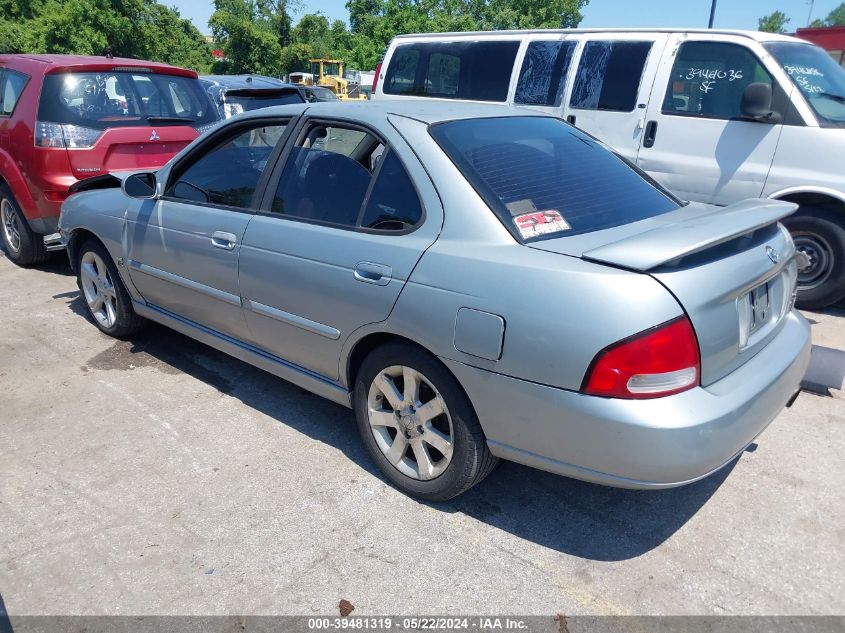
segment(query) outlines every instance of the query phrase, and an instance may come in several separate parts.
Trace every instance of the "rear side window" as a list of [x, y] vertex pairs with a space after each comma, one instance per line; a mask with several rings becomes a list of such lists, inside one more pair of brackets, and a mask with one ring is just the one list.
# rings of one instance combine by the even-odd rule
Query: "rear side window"
[[0, 69], [0, 116], [9, 116], [13, 113], [23, 91], [28, 81], [29, 77], [18, 72], [6, 69]]
[[652, 45], [650, 42], [608, 41], [590, 41], [586, 44], [581, 58], [570, 101], [571, 108], [579, 109], [626, 112], [631, 112], [635, 109], [643, 70]]
[[582, 234], [631, 223], [675, 210], [681, 204], [664, 189], [597, 141], [555, 118], [526, 116], [452, 121], [431, 126], [430, 133], [506, 227], [520, 240], [529, 241]]
[[401, 232], [412, 228], [420, 222], [423, 216], [422, 208], [414, 186], [398, 155], [373, 135], [363, 130], [314, 123], [288, 158], [281, 175], [270, 212], [301, 220], [346, 228], [362, 228], [382, 231]]
[[99, 73], [67, 73], [46, 75], [42, 89], [38, 117], [42, 121], [100, 129], [120, 126], [185, 125], [199, 127], [218, 121], [218, 115], [198, 79], [182, 76], [140, 72], [116, 71]]
[[382, 164], [366, 204], [361, 223], [363, 228], [399, 231], [410, 228], [418, 224], [422, 217], [422, 208], [413, 183], [395, 152], [390, 151], [381, 160]]
[[271, 153], [283, 135], [286, 127], [286, 121], [272, 126], [263, 125], [245, 130], [241, 129], [232, 136], [227, 137], [215, 147], [181, 170], [166, 192], [167, 197], [193, 202], [214, 204], [244, 209], [249, 208], [260, 178], [266, 166]]
[[388, 94], [489, 101], [506, 101], [512, 72], [519, 45], [518, 41], [463, 41], [401, 44], [394, 50], [385, 78], [384, 92]]
[[773, 86], [773, 78], [748, 48], [739, 45], [719, 42], [686, 42], [681, 46], [676, 58], [662, 108], [663, 113], [711, 118], [728, 119], [741, 117], [741, 104], [743, 92], [749, 84], [759, 82]]
[[556, 41], [535, 41], [528, 44], [516, 90], [514, 101], [519, 104], [545, 106], [560, 106], [566, 78], [576, 42]]

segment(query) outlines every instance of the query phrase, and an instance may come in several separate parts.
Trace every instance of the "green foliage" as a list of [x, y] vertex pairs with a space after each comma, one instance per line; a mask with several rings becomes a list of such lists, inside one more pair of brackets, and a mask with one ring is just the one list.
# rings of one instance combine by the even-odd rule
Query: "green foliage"
[[362, 69], [373, 69], [393, 36], [403, 33], [413, 33], [503, 29], [558, 28], [570, 28], [578, 26], [582, 18], [581, 10], [587, 5], [588, 0], [348, 0], [346, 6], [350, 15], [351, 46], [349, 56], [350, 65]]
[[758, 30], [763, 32], [778, 33], [787, 33], [786, 25], [791, 21], [782, 11], [774, 11], [772, 14], [761, 17], [758, 21]]
[[845, 26], [845, 1], [838, 6], [839, 7], [834, 8], [824, 20], [817, 26]]
[[205, 72], [210, 66], [210, 48], [201, 34], [189, 20], [182, 19], [177, 11], [159, 4], [152, 0], [0, 0], [0, 52], [29, 52], [100, 55], [110, 50], [115, 56], [161, 61]]

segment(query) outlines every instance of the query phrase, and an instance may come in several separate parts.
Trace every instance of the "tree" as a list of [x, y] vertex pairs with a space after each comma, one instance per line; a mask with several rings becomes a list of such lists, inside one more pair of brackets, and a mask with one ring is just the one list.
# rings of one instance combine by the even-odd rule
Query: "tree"
[[589, 0], [348, 0], [346, 5], [350, 18], [350, 64], [358, 68], [367, 69], [374, 68], [392, 37], [401, 33], [435, 32], [504, 29], [551, 28], [568, 28], [578, 26], [582, 18], [581, 11]]
[[824, 20], [816, 19], [809, 26], [816, 28], [822, 27], [841, 26], [845, 25], [845, 2], [844, 2], [832, 10]]
[[257, 0], [215, 0], [215, 10], [209, 21], [216, 43], [224, 51], [225, 59], [214, 63], [213, 72], [238, 74], [249, 73], [277, 76], [282, 73], [282, 46], [280, 42], [285, 21], [275, 13], [279, 5]]
[[151, 0], [0, 0], [0, 52], [31, 52], [100, 55], [109, 50], [116, 56], [147, 59], [189, 67], [202, 72], [207, 71], [210, 65], [211, 51], [206, 41], [190, 21], [181, 18], [177, 10], [168, 8]]
[[774, 11], [772, 14], [761, 17], [758, 21], [758, 30], [763, 32], [776, 33], [787, 33], [786, 25], [791, 21], [782, 11]]

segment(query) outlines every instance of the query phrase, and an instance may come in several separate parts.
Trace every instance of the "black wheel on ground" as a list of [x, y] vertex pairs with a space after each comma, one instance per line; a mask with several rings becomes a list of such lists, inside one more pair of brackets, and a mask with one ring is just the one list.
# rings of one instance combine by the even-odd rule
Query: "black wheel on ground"
[[804, 265], [799, 268], [797, 306], [802, 309], [818, 309], [826, 307], [845, 297], [845, 215], [838, 215], [826, 209], [802, 207], [797, 213], [785, 219], [783, 223], [790, 232], [795, 243], [797, 251], [803, 254]]
[[425, 351], [410, 344], [387, 343], [370, 353], [362, 363], [354, 387], [354, 407], [360, 434], [370, 455], [387, 478], [403, 492], [430, 501], [445, 501], [461, 494], [484, 479], [499, 462], [489, 451], [483, 431], [471, 403], [458, 382], [440, 361]]
[[47, 260], [48, 254], [42, 236], [33, 232], [9, 188], [4, 183], [0, 188], [0, 234], [8, 258], [15, 263], [25, 267], [40, 264]]
[[86, 304], [88, 313], [97, 327], [107, 335], [117, 338], [127, 337], [143, 327], [145, 320], [136, 314], [132, 306], [131, 299], [121, 279], [115, 263], [106, 248], [98, 240], [90, 239], [84, 243], [78, 251], [76, 267], [78, 284]]

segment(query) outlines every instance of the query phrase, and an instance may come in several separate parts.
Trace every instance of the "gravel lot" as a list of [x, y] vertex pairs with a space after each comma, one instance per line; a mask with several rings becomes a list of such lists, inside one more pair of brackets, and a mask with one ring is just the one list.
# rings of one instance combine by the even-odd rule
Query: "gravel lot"
[[[602, 614], [845, 614], [845, 396], [835, 389], [830, 397], [802, 394], [736, 463], [698, 484], [663, 492], [616, 491], [504, 463], [483, 485], [450, 504], [424, 505], [397, 493], [378, 476], [360, 444], [351, 412], [164, 328], [152, 327], [132, 343], [105, 338], [86, 319], [78, 290], [62, 255], [37, 270], [21, 270], [0, 255], [0, 592], [9, 614], [337, 614], [341, 598], [353, 603], [356, 615], [441, 613]], [[845, 307], [813, 315], [815, 343], [845, 350]]]

